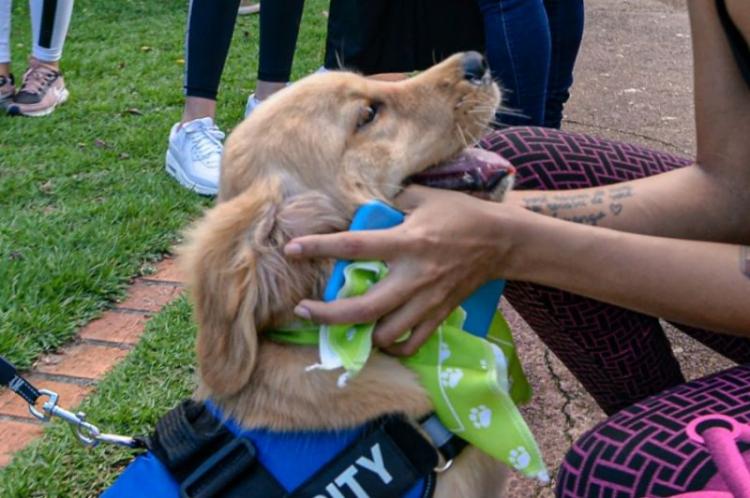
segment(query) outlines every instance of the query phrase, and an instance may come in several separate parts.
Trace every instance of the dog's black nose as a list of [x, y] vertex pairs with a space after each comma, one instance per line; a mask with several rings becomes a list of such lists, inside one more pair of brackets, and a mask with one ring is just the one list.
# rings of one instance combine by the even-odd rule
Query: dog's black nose
[[462, 63], [465, 79], [478, 83], [481, 82], [488, 69], [484, 57], [476, 51], [470, 51], [463, 54]]

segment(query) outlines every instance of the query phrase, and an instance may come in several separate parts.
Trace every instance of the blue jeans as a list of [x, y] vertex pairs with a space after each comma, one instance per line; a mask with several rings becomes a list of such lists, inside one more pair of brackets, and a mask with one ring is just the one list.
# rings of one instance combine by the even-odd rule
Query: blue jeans
[[484, 18], [486, 54], [492, 74], [504, 90], [503, 107], [497, 116], [499, 126], [522, 125], [534, 125], [559, 128], [561, 124], [563, 107], [569, 96], [569, 90], [573, 81], [573, 68], [582, 37], [584, 19], [583, 0], [476, 0]]

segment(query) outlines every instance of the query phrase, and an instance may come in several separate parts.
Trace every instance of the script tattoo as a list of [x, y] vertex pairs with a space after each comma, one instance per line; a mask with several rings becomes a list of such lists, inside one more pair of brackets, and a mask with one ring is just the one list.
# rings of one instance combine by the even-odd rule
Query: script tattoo
[[750, 278], [750, 246], [740, 246], [740, 270], [746, 277]]
[[[633, 187], [626, 185], [622, 185], [604, 189], [597, 190], [592, 193], [577, 193], [573, 194], [560, 192], [545, 194], [525, 199], [525, 207], [529, 210], [573, 222], [591, 225], [598, 225], [600, 221], [610, 215], [619, 216], [625, 208], [621, 200], [634, 196]], [[569, 212], [573, 210], [587, 209], [591, 208], [591, 212], [582, 214], [578, 213], [574, 214]]]
[[606, 213], [599, 211], [600, 212], [583, 215], [574, 216], [566, 217], [561, 217], [563, 219], [577, 223], [586, 224], [596, 226], [600, 220], [606, 217]]

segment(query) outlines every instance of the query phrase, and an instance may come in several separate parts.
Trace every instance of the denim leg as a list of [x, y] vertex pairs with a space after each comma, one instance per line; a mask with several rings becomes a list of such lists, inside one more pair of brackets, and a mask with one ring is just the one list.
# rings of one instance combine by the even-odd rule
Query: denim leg
[[569, 97], [569, 91], [573, 81], [573, 69], [581, 42], [584, 24], [584, 9], [583, 0], [543, 0], [549, 22], [551, 38], [551, 56], [543, 126], [560, 129], [563, 114], [563, 107]]
[[493, 76], [504, 90], [502, 103], [504, 108], [496, 117], [500, 125], [541, 125], [544, 121], [545, 103], [550, 57], [550, 31], [543, 0], [476, 0], [484, 18], [486, 54]]

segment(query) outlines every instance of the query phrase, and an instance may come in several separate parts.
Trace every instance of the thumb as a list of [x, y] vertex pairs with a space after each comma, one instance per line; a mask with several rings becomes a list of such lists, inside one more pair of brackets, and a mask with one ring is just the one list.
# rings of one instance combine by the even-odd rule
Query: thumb
[[395, 207], [408, 214], [413, 211], [428, 200], [432, 196], [436, 195], [435, 189], [425, 187], [416, 185], [411, 185], [402, 191], [394, 200]]

